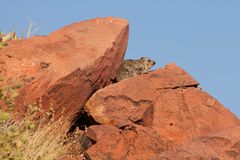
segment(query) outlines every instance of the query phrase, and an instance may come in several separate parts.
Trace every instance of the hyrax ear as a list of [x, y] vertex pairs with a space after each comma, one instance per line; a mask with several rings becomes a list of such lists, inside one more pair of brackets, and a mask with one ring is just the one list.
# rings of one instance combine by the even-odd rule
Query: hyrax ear
[[146, 57], [141, 57], [140, 60], [144, 60], [145, 58]]

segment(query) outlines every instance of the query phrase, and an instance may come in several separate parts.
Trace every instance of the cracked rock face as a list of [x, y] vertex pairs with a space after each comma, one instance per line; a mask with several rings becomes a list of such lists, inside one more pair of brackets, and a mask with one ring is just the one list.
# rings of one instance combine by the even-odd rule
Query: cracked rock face
[[[119, 153], [115, 153], [116, 150], [127, 148], [131, 146], [136, 149], [127, 154], [124, 150], [121, 150], [121, 157], [124, 159], [146, 159], [156, 158], [156, 155], [161, 155], [164, 151], [168, 150], [189, 140], [200, 136], [210, 132], [221, 130], [234, 125], [239, 124], [239, 119], [233, 114], [225, 108], [215, 99], [205, 92], [198, 88], [198, 82], [182, 69], [172, 63], [162, 68], [149, 72], [146, 74], [126, 79], [118, 83], [108, 86], [103, 89], [97, 91], [86, 103], [85, 109], [99, 124], [115, 127], [115, 130], [119, 130], [117, 136], [107, 132], [101, 136], [101, 125], [97, 129], [93, 127], [89, 132], [89, 137], [95, 140], [96, 144], [91, 147], [87, 152], [89, 157], [93, 159], [98, 159], [110, 152], [114, 158]], [[163, 147], [160, 151], [158, 145], [147, 146], [148, 140], [145, 139], [145, 136], [154, 137], [154, 134], [158, 134], [160, 140], [153, 138], [152, 145], [159, 142]], [[108, 141], [114, 141], [120, 137], [125, 137], [125, 141], [121, 139], [122, 145], [107, 144], [112, 142], [105, 143]], [[133, 144], [125, 143], [132, 137], [123, 133], [132, 132], [136, 133]], [[140, 136], [141, 129], [145, 129], [147, 135]], [[139, 147], [135, 145], [135, 141], [139, 141], [144, 148]], [[148, 154], [149, 146], [153, 152], [144, 158], [140, 157]], [[137, 157], [133, 158], [132, 153]], [[105, 148], [104, 152], [102, 148]]]
[[25, 104], [30, 104], [37, 101], [38, 106], [43, 112], [54, 111], [55, 120], [62, 117], [66, 125], [63, 129], [68, 130], [72, 120], [77, 112], [79, 112], [89, 97], [97, 90], [111, 83], [111, 79], [115, 77], [116, 70], [120, 65], [124, 56], [128, 41], [128, 21], [124, 19], [110, 17], [106, 18], [97, 18], [73, 24], [62, 28], [54, 32], [47, 36], [38, 36], [25, 40], [17, 40], [9, 43], [8, 47], [1, 50], [0, 59], [4, 62], [0, 64], [0, 74], [4, 77], [4, 81], [0, 81], [0, 86], [12, 85], [17, 82], [23, 85], [19, 91], [20, 95], [16, 98], [16, 106], [14, 111], [16, 119], [24, 117], [27, 111]]
[[[163, 91], [172, 90], [170, 89], [176, 90], [179, 88], [184, 88], [198, 85], [198, 82], [188, 75], [185, 71], [174, 65], [167, 65], [165, 68], [152, 71], [147, 74], [142, 75], [127, 79], [98, 91], [89, 99], [86, 105], [85, 110], [91, 114], [98, 123], [105, 124], [113, 124], [118, 127], [125, 126], [138, 121], [143, 121], [144, 124], [143, 116], [150, 118], [149, 115], [154, 113], [155, 105], [160, 93]], [[146, 123], [152, 123], [149, 118], [144, 125], [152, 125]]]

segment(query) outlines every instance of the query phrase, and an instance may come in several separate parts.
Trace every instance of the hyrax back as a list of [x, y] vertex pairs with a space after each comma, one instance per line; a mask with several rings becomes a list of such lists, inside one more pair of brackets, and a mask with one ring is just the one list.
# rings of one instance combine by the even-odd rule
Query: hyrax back
[[120, 67], [117, 71], [116, 79], [118, 82], [129, 77], [134, 77], [132, 76], [140, 75], [147, 72], [151, 67], [155, 65], [155, 61], [152, 60], [146, 57], [141, 57], [140, 59], [136, 60], [124, 60], [121, 66]]

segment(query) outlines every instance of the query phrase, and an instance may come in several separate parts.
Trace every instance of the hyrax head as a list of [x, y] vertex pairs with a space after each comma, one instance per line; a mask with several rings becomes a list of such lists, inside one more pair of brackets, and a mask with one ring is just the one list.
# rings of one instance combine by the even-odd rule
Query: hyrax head
[[146, 70], [147, 68], [147, 70], [151, 68], [151, 67], [155, 65], [155, 61], [152, 60], [146, 57], [141, 57], [140, 59], [144, 64]]

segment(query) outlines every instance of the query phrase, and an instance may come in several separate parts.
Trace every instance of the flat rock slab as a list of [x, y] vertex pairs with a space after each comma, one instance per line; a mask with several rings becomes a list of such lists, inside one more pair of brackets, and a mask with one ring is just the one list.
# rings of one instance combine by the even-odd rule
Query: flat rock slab
[[25, 116], [28, 108], [28, 105], [37, 101], [37, 104], [43, 114], [50, 111], [54, 113], [55, 119], [64, 118], [63, 123], [68, 125], [65, 129], [69, 129], [68, 127], [76, 114], [83, 106], [89, 97], [97, 90], [111, 83], [111, 79], [115, 77], [116, 70], [121, 64], [127, 47], [128, 39], [128, 21], [124, 19], [110, 17], [106, 18], [97, 18], [69, 25], [58, 30], [47, 36], [36, 36], [32, 38], [24, 40], [18, 40], [10, 42], [8, 46], [0, 51], [0, 58], [2, 63], [0, 65], [0, 73], [4, 80], [0, 82], [0, 87], [13, 85], [17, 82], [23, 84], [19, 91], [20, 95], [16, 98], [16, 106], [14, 111], [15, 119], [21, 118]]

